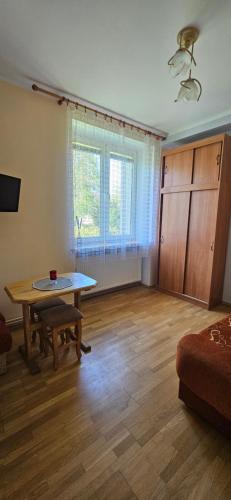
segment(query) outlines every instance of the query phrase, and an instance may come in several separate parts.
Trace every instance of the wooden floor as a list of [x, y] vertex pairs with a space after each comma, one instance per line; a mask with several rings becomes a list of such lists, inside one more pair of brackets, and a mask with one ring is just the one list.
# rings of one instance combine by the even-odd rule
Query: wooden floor
[[177, 340], [184, 334], [200, 330], [224, 315], [225, 309], [209, 312], [194, 305], [140, 286], [85, 301], [81, 305], [85, 315], [84, 336], [92, 343], [92, 353], [82, 357], [82, 366], [77, 366], [74, 349], [69, 352], [62, 361], [64, 367], [53, 373], [51, 357], [41, 361], [42, 374], [30, 376], [17, 351], [17, 345], [22, 339], [22, 329], [14, 332], [14, 349], [9, 356], [8, 374], [0, 378], [0, 499], [96, 499], [100, 500], [165, 499], [231, 499], [231, 443], [184, 406], [177, 398], [178, 384], [175, 368], [175, 356]]

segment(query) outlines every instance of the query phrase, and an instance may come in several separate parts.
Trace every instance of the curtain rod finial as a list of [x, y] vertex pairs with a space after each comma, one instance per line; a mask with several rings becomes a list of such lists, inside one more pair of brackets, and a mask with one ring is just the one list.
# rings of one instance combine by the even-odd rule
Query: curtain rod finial
[[[60, 105], [61, 106], [66, 99], [64, 98], [66, 97], [62, 97], [57, 101], [58, 105]], [[68, 99], [67, 102], [68, 104]]]

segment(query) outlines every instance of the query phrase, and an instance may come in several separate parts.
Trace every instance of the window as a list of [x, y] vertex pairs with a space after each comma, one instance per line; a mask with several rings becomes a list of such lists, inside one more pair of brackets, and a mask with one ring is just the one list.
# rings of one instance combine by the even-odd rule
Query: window
[[73, 199], [74, 203], [75, 233], [76, 238], [81, 237], [89, 247], [106, 241], [108, 245], [116, 245], [121, 238], [128, 243], [135, 242], [135, 206], [136, 172], [135, 158], [123, 152], [120, 153], [111, 151], [106, 148], [94, 147], [87, 144], [77, 143], [73, 143], [73, 186], [74, 194]]
[[68, 200], [68, 219], [69, 247], [77, 257], [110, 256], [122, 257], [127, 254], [146, 256], [157, 244], [158, 228], [157, 230], [160, 175], [160, 148], [158, 142], [149, 136], [116, 124], [87, 112], [71, 111], [69, 115], [68, 142]]
[[101, 202], [101, 153], [99, 149], [92, 148], [88, 146], [77, 144], [74, 148], [74, 167], [73, 171], [74, 195], [74, 215], [76, 222], [75, 237], [80, 236], [85, 238], [94, 237], [99, 237], [101, 234], [101, 226], [100, 222]]
[[136, 182], [135, 181], [135, 169], [134, 160], [130, 157], [123, 156], [116, 153], [110, 153], [109, 182], [109, 231], [111, 235], [126, 235], [131, 237], [134, 233], [134, 229], [135, 209], [133, 201]]

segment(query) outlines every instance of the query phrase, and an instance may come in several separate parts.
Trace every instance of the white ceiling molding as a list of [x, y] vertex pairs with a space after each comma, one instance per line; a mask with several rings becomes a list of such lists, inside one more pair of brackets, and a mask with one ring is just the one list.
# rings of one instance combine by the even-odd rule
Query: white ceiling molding
[[177, 131], [173, 134], [169, 134], [165, 142], [164, 146], [169, 146], [174, 143], [181, 142], [185, 142], [190, 138], [197, 136], [199, 140], [199, 138], [205, 137], [210, 135], [214, 135], [216, 133], [229, 132], [231, 129], [231, 109], [225, 113], [214, 117], [208, 121], [203, 121], [197, 124], [192, 127]]

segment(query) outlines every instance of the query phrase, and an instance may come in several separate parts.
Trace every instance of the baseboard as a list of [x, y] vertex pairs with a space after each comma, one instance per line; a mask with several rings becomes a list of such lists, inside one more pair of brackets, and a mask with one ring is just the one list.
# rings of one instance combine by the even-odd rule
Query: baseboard
[[6, 325], [10, 327], [12, 329], [18, 328], [18, 327], [22, 326], [23, 322], [23, 318], [21, 315], [20, 317], [9, 319], [11, 320], [6, 320]]
[[[105, 289], [99, 290], [95, 292], [89, 293], [85, 295], [81, 295], [81, 301], [89, 300], [89, 299], [102, 295], [104, 295], [126, 289], [136, 287], [134, 286], [139, 286], [143, 283], [140, 281], [134, 281], [136, 282], [132, 282], [125, 284], [116, 286]], [[6, 324], [12, 329], [15, 329], [22, 326], [23, 324], [23, 317], [21, 316], [19, 317], [8, 320], [6, 320]]]
[[106, 289], [102, 289], [95, 292], [92, 292], [85, 295], [81, 295], [81, 301], [84, 300], [88, 300], [88, 299], [102, 295], [107, 295], [105, 294], [116, 292], [121, 290], [121, 291], [125, 289], [132, 288], [136, 286], [139, 286], [143, 283], [140, 281], [134, 281], [136, 282], [131, 282], [126, 284], [120, 285], [114, 286], [116, 287], [111, 287]]

